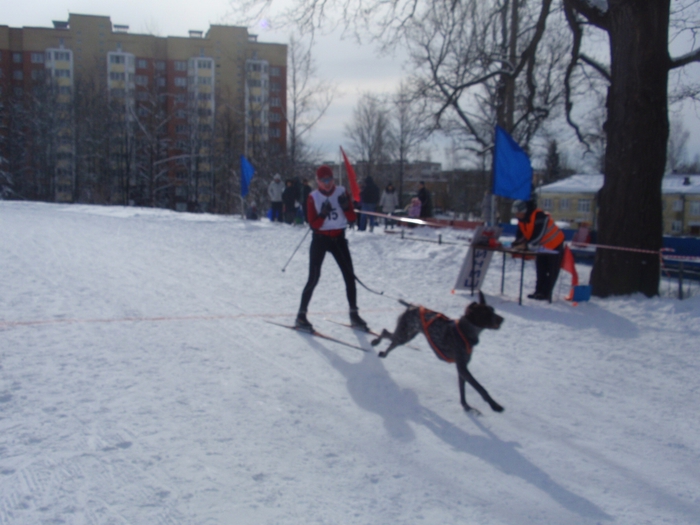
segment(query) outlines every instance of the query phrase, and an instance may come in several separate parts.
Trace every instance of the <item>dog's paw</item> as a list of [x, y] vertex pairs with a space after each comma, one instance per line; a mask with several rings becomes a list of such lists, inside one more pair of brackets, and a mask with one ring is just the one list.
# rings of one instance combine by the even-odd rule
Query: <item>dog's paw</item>
[[375, 338], [369, 343], [373, 346], [377, 346], [381, 341], [381, 338]]
[[381, 358], [385, 358], [387, 355], [387, 353], [385, 352], [380, 352], [376, 355]]
[[500, 405], [496, 403], [492, 403], [491, 407], [495, 412], [499, 412], [499, 413], [504, 411], [504, 408]]

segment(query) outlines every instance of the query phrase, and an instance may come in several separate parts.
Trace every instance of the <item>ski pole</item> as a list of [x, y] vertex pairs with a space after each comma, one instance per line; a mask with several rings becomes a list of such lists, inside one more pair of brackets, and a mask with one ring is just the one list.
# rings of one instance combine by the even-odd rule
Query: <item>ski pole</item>
[[306, 232], [302, 239], [297, 246], [289, 258], [284, 266], [280, 271], [285, 272], [286, 268], [304, 241], [311, 230], [310, 226]]

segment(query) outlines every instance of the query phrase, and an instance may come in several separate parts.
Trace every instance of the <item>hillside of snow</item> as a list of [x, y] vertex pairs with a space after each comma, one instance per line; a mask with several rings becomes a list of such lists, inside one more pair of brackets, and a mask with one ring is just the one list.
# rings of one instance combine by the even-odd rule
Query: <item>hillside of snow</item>
[[[569, 277], [562, 275], [553, 304], [530, 301], [517, 305], [519, 262], [507, 261], [505, 294], [500, 295], [500, 259], [495, 259], [482, 290], [505, 320], [500, 331], [483, 332], [469, 369], [506, 411], [495, 414], [468, 385], [467, 398], [484, 416], [467, 415], [460, 406], [455, 368], [437, 360], [422, 336], [380, 360], [368, 337], [329, 321], [348, 319], [344, 285], [334, 260], [328, 256], [308, 316], [320, 331], [372, 350], [363, 352], [269, 324], [265, 321], [293, 322], [307, 273], [309, 237], [283, 273], [281, 269], [305, 233], [303, 228], [237, 218], [136, 208], [77, 206], [0, 201], [0, 524], [316, 524], [383, 525], [700, 524], [700, 299], [621, 297], [572, 305], [564, 300]], [[401, 298], [458, 317], [473, 298], [451, 291], [466, 251], [465, 232], [443, 231], [443, 238], [460, 244], [417, 243], [378, 230], [347, 233], [358, 277], [382, 296], [358, 287], [360, 311], [373, 329], [394, 328]], [[525, 294], [534, 289], [534, 264], [526, 264]], [[579, 266], [582, 282], [587, 282], [587, 267]], [[412, 235], [436, 235], [416, 228]]]

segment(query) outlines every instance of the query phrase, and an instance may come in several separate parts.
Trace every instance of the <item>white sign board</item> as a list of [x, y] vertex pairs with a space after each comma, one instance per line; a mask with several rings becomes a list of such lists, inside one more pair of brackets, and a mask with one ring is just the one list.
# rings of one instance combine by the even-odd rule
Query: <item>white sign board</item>
[[479, 249], [479, 245], [488, 245], [490, 240], [493, 239], [492, 243], [496, 242], [500, 236], [502, 228], [495, 226], [481, 226], [476, 229], [469, 249], [465, 258], [455, 286], [455, 290], [469, 290], [478, 291], [482, 285], [487, 271], [493, 255], [493, 250]]

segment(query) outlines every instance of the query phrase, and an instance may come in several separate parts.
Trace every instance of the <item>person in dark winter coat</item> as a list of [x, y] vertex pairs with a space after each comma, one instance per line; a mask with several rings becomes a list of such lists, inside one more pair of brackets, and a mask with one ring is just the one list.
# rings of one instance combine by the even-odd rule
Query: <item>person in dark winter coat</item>
[[[361, 192], [361, 211], [367, 211], [374, 212], [380, 200], [380, 192], [379, 188], [373, 180], [371, 176], [367, 176], [364, 182], [364, 186]], [[358, 230], [362, 231], [366, 230], [368, 219], [370, 226], [370, 231], [373, 231], [375, 223], [375, 217], [364, 214], [361, 214], [359, 221], [359, 225]]]
[[296, 202], [297, 192], [294, 187], [293, 181], [289, 179], [286, 182], [286, 186], [283, 192], [282, 196], [284, 220], [287, 224], [292, 224], [295, 218], [296, 210], [295, 206]]
[[432, 216], [432, 206], [430, 192], [426, 187], [424, 181], [420, 181], [417, 196], [421, 203], [420, 218], [427, 218]]
[[304, 222], [308, 223], [308, 218], [306, 212], [306, 204], [309, 195], [312, 191], [312, 189], [307, 178], [302, 179], [302, 183], [300, 191], [300, 197], [299, 202], [301, 203], [302, 211], [303, 218]]
[[350, 310], [350, 321], [353, 326], [367, 330], [367, 324], [358, 314], [356, 285], [352, 260], [345, 235], [345, 227], [357, 218], [350, 197], [344, 187], [335, 185], [332, 169], [324, 164], [317, 169], [316, 177], [318, 188], [310, 193], [306, 205], [308, 221], [313, 233], [310, 249], [308, 280], [303, 290], [299, 309], [295, 324], [297, 329], [313, 332], [313, 328], [307, 317], [307, 311], [314, 290], [320, 278], [322, 264], [327, 252], [331, 253], [340, 269], [346, 286], [346, 294]]
[[536, 250], [542, 248], [557, 252], [548, 254], [543, 253], [536, 256], [536, 267], [537, 279], [535, 292], [527, 297], [537, 300], [547, 300], [551, 301], [553, 289], [559, 274], [564, 247], [564, 233], [557, 227], [549, 214], [537, 208], [534, 201], [515, 200], [512, 206], [511, 212], [518, 220], [518, 229], [515, 240], [512, 245], [516, 249]]

